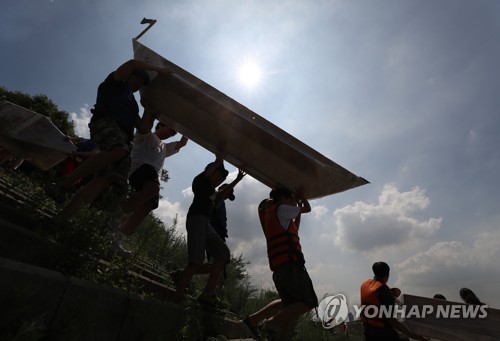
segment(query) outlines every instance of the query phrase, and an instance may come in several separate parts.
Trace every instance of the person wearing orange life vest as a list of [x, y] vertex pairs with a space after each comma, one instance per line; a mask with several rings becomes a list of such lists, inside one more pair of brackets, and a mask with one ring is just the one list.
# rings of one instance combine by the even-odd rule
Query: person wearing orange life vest
[[304, 194], [303, 188], [299, 188], [297, 192], [298, 201], [297, 203], [289, 190], [281, 188], [272, 190], [270, 194], [272, 201], [266, 200], [259, 205], [259, 217], [266, 238], [270, 267], [273, 272], [273, 280], [281, 300], [275, 300], [262, 309], [243, 320], [250, 329], [255, 334], [256, 327], [262, 319], [267, 319], [266, 327], [267, 333], [279, 335], [279, 339], [286, 340], [290, 339], [298, 317], [303, 314], [318, 306], [318, 300], [310, 278], [304, 266], [304, 260], [298, 235], [300, 215], [311, 211], [311, 207]]
[[[387, 263], [383, 262], [375, 262], [372, 267], [374, 275], [374, 279], [368, 279], [362, 284], [360, 289], [361, 303], [363, 307], [361, 314], [361, 318], [364, 328], [364, 334], [367, 341], [377, 340], [394, 341], [400, 339], [396, 330], [400, 331], [409, 337], [416, 340], [429, 340], [426, 338], [413, 333], [394, 317], [381, 316], [378, 314], [380, 306], [394, 306], [395, 302], [393, 294], [387, 284], [389, 277], [390, 269]], [[374, 313], [373, 309], [368, 306], [377, 306], [377, 316], [372, 316]]]

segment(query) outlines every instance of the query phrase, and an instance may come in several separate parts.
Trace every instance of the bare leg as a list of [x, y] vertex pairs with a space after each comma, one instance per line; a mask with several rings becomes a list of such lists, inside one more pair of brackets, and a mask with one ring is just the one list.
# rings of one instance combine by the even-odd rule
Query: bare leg
[[151, 211], [151, 204], [150, 200], [159, 194], [160, 187], [158, 182], [154, 181], [146, 181], [144, 184], [142, 189], [134, 193], [122, 206], [122, 211], [126, 213], [133, 212], [133, 214], [125, 220], [121, 222], [120, 229], [124, 235], [130, 236], [135, 233], [140, 224]]
[[285, 307], [275, 315], [269, 319], [267, 324], [270, 329], [276, 330], [280, 332], [280, 337], [284, 340], [288, 340], [291, 336], [291, 334], [295, 326], [298, 317], [314, 308], [301, 302], [296, 302], [286, 307]]
[[183, 297], [186, 289], [192, 279], [193, 275], [198, 274], [206, 274], [212, 272], [212, 266], [205, 264], [195, 264], [189, 263], [184, 269], [180, 271], [179, 278], [179, 282], [177, 286], [176, 291], [173, 297], [173, 301], [180, 301]]
[[248, 316], [251, 325], [256, 326], [261, 322], [264, 320], [269, 318], [277, 314], [283, 307], [281, 299], [278, 299], [271, 302], [264, 307], [258, 311]]
[[149, 204], [149, 201], [157, 195], [159, 194], [160, 188], [159, 183], [154, 181], [148, 181], [144, 183], [144, 184], [142, 189], [132, 194], [128, 200], [123, 204], [122, 209], [125, 212], [134, 212], [136, 207], [141, 206], [146, 203]]
[[120, 226], [120, 230], [124, 235], [129, 236], [133, 235], [137, 230], [137, 229], [141, 223], [151, 211], [151, 206], [149, 202], [146, 203], [134, 210], [133, 214], [123, 221], [121, 222]]
[[62, 185], [68, 188], [75, 182], [79, 179], [94, 174], [99, 171], [103, 169], [112, 163], [120, 160], [128, 154], [126, 150], [121, 148], [118, 148], [107, 151], [101, 151], [93, 155], [82, 163], [79, 167], [76, 168], [74, 172], [69, 175], [61, 181], [61, 185]]
[[104, 177], [98, 177], [93, 180], [86, 186], [78, 191], [68, 204], [68, 205], [63, 208], [58, 217], [59, 220], [65, 220], [75, 215], [78, 210], [82, 207], [90, 204], [106, 189], [111, 185], [111, 181]]
[[204, 290], [204, 293], [210, 296], [212, 296], [216, 294], [217, 285], [218, 285], [221, 273], [222, 273], [224, 268], [225, 262], [223, 261], [216, 260], [213, 265], [211, 269], [210, 273], [206, 286]]

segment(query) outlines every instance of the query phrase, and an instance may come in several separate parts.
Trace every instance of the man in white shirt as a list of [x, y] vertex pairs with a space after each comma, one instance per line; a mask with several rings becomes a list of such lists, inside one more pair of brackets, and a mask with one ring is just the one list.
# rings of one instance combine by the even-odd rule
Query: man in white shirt
[[147, 131], [138, 131], [135, 137], [131, 154], [131, 168], [129, 174], [129, 183], [135, 192], [130, 197], [122, 206], [122, 212], [125, 216], [121, 222], [119, 228], [119, 232], [117, 236], [117, 245], [122, 251], [121, 242], [124, 238], [135, 233], [139, 225], [150, 212], [158, 207], [160, 187], [160, 183], [159, 178], [162, 172], [165, 158], [177, 153], [189, 141], [184, 135], [179, 141], [168, 143], [161, 141], [175, 135], [176, 131], [162, 123], [158, 122], [155, 128], [155, 132]]

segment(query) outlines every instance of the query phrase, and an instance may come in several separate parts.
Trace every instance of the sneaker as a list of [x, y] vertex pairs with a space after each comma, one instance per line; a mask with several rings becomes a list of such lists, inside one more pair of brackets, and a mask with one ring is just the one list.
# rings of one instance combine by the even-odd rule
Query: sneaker
[[133, 253], [122, 246], [121, 242], [118, 242], [114, 241], [112, 245], [111, 250], [115, 256], [123, 257], [124, 258], [128, 258], [133, 256]]
[[251, 324], [249, 316], [247, 315], [245, 319], [242, 320], [242, 321], [248, 328], [252, 334], [253, 338], [257, 339], [255, 340], [260, 340], [260, 334], [257, 328], [257, 326], [254, 326]]
[[180, 281], [180, 277], [181, 269], [180, 271], [179, 269], [169, 273], [168, 274], [172, 281], [175, 287], [177, 288]]

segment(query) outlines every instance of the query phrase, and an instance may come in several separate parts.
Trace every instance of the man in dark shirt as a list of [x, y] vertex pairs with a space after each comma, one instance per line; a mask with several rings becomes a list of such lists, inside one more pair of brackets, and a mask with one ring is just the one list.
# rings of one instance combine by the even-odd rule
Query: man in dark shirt
[[[194, 274], [210, 273], [204, 292], [197, 298], [200, 303], [213, 306], [217, 305], [216, 290], [219, 279], [226, 263], [230, 262], [230, 251], [209, 222], [212, 211], [216, 193], [215, 188], [221, 184], [226, 178], [228, 173], [223, 164], [223, 153], [218, 153], [215, 161], [207, 165], [204, 171], [195, 177], [192, 184], [192, 190], [194, 194], [194, 199], [188, 211], [186, 223], [188, 251], [188, 263], [186, 267], [171, 274], [177, 286], [176, 291], [172, 298], [176, 302], [183, 299], [184, 293]], [[246, 174], [240, 171], [235, 181], [218, 193], [222, 198], [233, 189], [235, 184]], [[206, 250], [214, 257], [214, 264], [204, 263]]]
[[59, 184], [55, 185], [49, 190], [49, 194], [60, 203], [64, 202], [71, 187], [77, 179], [96, 174], [93, 181], [77, 193], [59, 215], [60, 221], [72, 216], [83, 206], [91, 203], [106, 189], [112, 184], [127, 185], [128, 172], [130, 167], [130, 158], [131, 144], [135, 127], [150, 131], [155, 118], [153, 114], [145, 110], [143, 117], [139, 117], [139, 107], [134, 97], [135, 93], [148, 83], [149, 77], [146, 71], [154, 71], [168, 75], [172, 70], [158, 67], [133, 59], [124, 63], [111, 73], [107, 77], [98, 87], [97, 97], [95, 106], [92, 110], [93, 116], [89, 124], [90, 138], [96, 145], [99, 152], [94, 154], [79, 166], [74, 172], [63, 178]]

